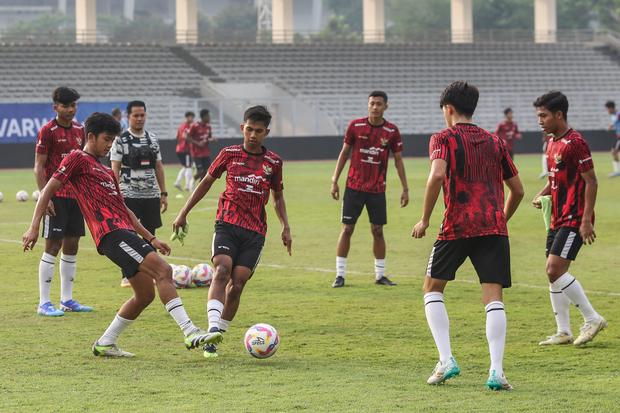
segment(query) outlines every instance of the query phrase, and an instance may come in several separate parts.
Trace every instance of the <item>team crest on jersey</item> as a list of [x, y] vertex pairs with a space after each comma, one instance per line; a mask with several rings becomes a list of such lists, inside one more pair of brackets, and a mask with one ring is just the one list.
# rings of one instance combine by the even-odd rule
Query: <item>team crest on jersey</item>
[[386, 147], [388, 144], [388, 139], [385, 138], [381, 138], [381, 146]]
[[267, 175], [272, 175], [273, 171], [273, 169], [269, 166], [265, 164], [263, 164], [263, 170], [266, 176]]
[[562, 162], [562, 157], [560, 153], [556, 153], [554, 156], [554, 160], [556, 164], [558, 164]]
[[77, 137], [76, 139], [79, 146], [82, 146], [82, 139], [81, 137]]
[[368, 138], [368, 137], [364, 135], [357, 136], [359, 137], [357, 138], [362, 139], [367, 140]]

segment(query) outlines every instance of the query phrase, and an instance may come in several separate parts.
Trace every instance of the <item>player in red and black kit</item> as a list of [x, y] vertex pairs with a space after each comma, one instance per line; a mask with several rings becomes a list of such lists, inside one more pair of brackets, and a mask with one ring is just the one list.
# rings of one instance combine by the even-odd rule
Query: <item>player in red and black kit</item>
[[498, 125], [496, 129], [495, 134], [501, 139], [502, 139], [506, 147], [511, 158], [514, 160], [514, 145], [516, 141], [521, 139], [521, 132], [520, 134], [517, 124], [513, 120], [513, 112], [511, 108], [507, 108], [503, 111], [505, 118]]
[[365, 206], [368, 213], [373, 239], [373, 251], [375, 259], [375, 284], [390, 286], [397, 285], [385, 276], [386, 243], [383, 234], [383, 226], [387, 223], [386, 200], [386, 178], [389, 156], [389, 152], [393, 153], [395, 164], [403, 189], [400, 200], [401, 207], [405, 207], [409, 202], [408, 187], [402, 153], [402, 141], [398, 127], [384, 119], [383, 115], [388, 106], [388, 97], [384, 91], [372, 91], [368, 98], [368, 117], [355, 120], [351, 122], [346, 132], [342, 149], [339, 155], [332, 180], [331, 195], [337, 201], [340, 197], [338, 180], [350, 153], [351, 159], [342, 206], [342, 227], [337, 246], [336, 269], [336, 278], [332, 285], [333, 288], [343, 287], [345, 282], [346, 262], [350, 247], [350, 241], [358, 218]]
[[558, 91], [552, 91], [539, 97], [534, 103], [537, 112], [538, 122], [544, 132], [548, 134], [547, 157], [549, 176], [547, 184], [534, 198], [533, 204], [537, 209], [542, 207], [540, 197], [550, 194], [552, 199], [551, 224], [547, 235], [546, 250], [547, 260], [546, 271], [550, 285], [550, 298], [557, 325], [557, 332], [540, 343], [540, 345], [571, 344], [573, 340], [570, 324], [569, 311], [570, 303], [574, 304], [584, 316], [584, 323], [573, 345], [579, 346], [591, 341], [608, 323], [594, 310], [578, 280], [568, 272], [571, 261], [575, 260], [579, 250], [584, 242], [591, 244], [595, 241], [594, 220], [594, 208], [598, 186], [591, 154], [587, 143], [579, 133], [568, 126], [567, 115], [569, 104], [566, 96]]
[[[226, 188], [219, 199], [212, 245], [212, 261], [215, 268], [215, 273], [208, 294], [207, 308], [210, 332], [227, 330], [237, 311], [244, 286], [252, 276], [260, 259], [267, 229], [265, 206], [269, 199], [270, 191], [273, 195], [275, 211], [282, 226], [281, 238], [290, 256], [292, 241], [283, 192], [282, 173], [282, 160], [277, 154], [266, 149], [262, 144], [268, 134], [271, 115], [264, 106], [255, 106], [246, 110], [241, 128], [244, 137], [243, 144], [231, 146], [222, 149], [210, 167], [206, 176], [199, 184], [179, 213], [173, 224], [173, 229], [176, 233], [187, 224], [187, 216], [191, 210], [208, 192], [214, 182], [226, 171]], [[204, 357], [209, 358], [218, 356], [215, 345], [205, 345]]]
[[145, 229], [130, 209], [126, 207], [116, 178], [112, 170], [100, 162], [99, 158], [107, 154], [120, 130], [120, 125], [110, 114], [94, 113], [85, 121], [86, 143], [84, 150], [73, 150], [62, 162], [41, 192], [30, 227], [23, 237], [24, 251], [32, 249], [37, 241], [40, 222], [54, 193], [70, 184], [75, 193], [80, 208], [83, 213], [99, 253], [105, 255], [122, 269], [123, 275], [129, 279], [135, 295], [123, 304], [109, 327], [93, 346], [92, 350], [96, 356], [119, 357], [133, 357], [132, 353], [121, 350], [116, 343], [119, 336], [155, 298], [153, 284], [155, 280], [160, 299], [185, 335], [185, 344], [188, 349], [221, 341], [221, 334], [204, 332], [194, 325], [187, 314], [173, 284], [171, 267], [155, 253], [155, 248], [167, 256], [171, 249]]
[[[43, 225], [42, 236], [46, 239], [45, 248], [39, 266], [39, 286], [40, 298], [37, 313], [44, 316], [63, 316], [65, 311], [82, 312], [92, 312], [92, 307], [82, 305], [71, 296], [76, 272], [76, 258], [80, 237], [85, 235], [84, 221], [78, 205], [75, 199], [76, 195], [74, 190], [69, 184], [54, 194], [47, 208]], [[53, 91], [53, 108], [57, 116], [42, 127], [39, 132], [36, 145], [34, 170], [38, 189], [42, 190], [62, 161], [73, 150], [80, 149], [84, 143], [84, 133], [83, 126], [73, 120], [77, 110], [77, 102], [80, 96], [76, 90], [66, 87], [60, 87]], [[56, 258], [61, 248], [60, 267], [61, 292], [60, 305], [58, 310], [51, 301], [50, 296], [51, 282], [54, 274]]]
[[178, 158], [181, 165], [181, 169], [178, 174], [174, 184], [177, 189], [182, 190], [181, 181], [185, 177], [185, 190], [189, 191], [191, 187], [192, 173], [192, 159], [190, 153], [190, 143], [188, 140], [188, 136], [189, 130], [193, 124], [195, 115], [192, 111], [185, 112], [185, 120], [178, 128], [176, 136], [177, 141], [176, 152]]
[[216, 140], [212, 137], [212, 129], [210, 123], [210, 117], [209, 110], [203, 109], [199, 113], [200, 117], [200, 121], [192, 124], [188, 132], [188, 139], [190, 143], [190, 152], [197, 169], [196, 173], [194, 177], [196, 184], [204, 178], [211, 163], [209, 143]]
[[[518, 172], [502, 140], [472, 123], [472, 117], [477, 105], [479, 94], [477, 87], [462, 81], [457, 81], [448, 86], [441, 95], [440, 104], [448, 128], [432, 136], [429, 145], [431, 169], [425, 190], [423, 216], [413, 229], [412, 236], [418, 238], [424, 237], [434, 207], [443, 185], [444, 201], [446, 207], [440, 231], [429, 258], [424, 285], [424, 300], [426, 317], [438, 350], [440, 358], [427, 384], [439, 384], [461, 373], [451, 351], [448, 315], [444, 303], [443, 292], [448, 281], [453, 280], [459, 267], [469, 257], [478, 275], [482, 289], [482, 297], [487, 315], [486, 330], [491, 362], [487, 387], [496, 390], [512, 390], [503, 373], [503, 359], [506, 330], [506, 322], [502, 290], [511, 286], [510, 256], [507, 223], [516, 210], [524, 194]], [[509, 195], [504, 203], [504, 183], [509, 188]]]

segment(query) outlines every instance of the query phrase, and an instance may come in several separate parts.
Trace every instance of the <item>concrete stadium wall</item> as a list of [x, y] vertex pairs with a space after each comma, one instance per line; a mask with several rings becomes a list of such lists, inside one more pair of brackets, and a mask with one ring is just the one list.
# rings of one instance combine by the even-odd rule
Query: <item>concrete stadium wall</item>
[[[342, 137], [327, 136], [326, 137], [296, 138], [268, 138], [265, 143], [268, 148], [276, 152], [285, 160], [317, 160], [336, 159], [342, 146]], [[34, 144], [1, 144], [0, 149], [0, 168], [32, 168], [34, 161]], [[429, 135], [404, 135], [404, 156], [427, 156]], [[611, 132], [598, 130], [596, 131], [582, 131], [588, 142], [592, 151], [609, 151], [615, 139]], [[515, 149], [517, 153], [541, 153], [541, 132], [527, 132], [523, 134], [522, 140], [517, 142]], [[178, 162], [175, 153], [175, 141], [169, 140], [161, 140], [162, 156], [165, 164], [174, 164]], [[241, 143], [242, 139], [221, 139], [211, 145], [213, 156], [217, 154], [222, 147]]]

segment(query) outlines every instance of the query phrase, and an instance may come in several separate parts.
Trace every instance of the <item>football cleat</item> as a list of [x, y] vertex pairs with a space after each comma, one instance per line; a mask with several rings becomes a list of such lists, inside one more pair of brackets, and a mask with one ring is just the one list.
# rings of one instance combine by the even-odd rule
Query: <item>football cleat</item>
[[375, 280], [375, 284], [379, 285], [392, 286], [396, 286], [397, 284], [389, 279], [388, 277], [384, 276], [383, 276], [380, 278]]
[[64, 302], [60, 301], [60, 307], [62, 311], [67, 312], [91, 312], [93, 311], [93, 307], [82, 305], [77, 301], [72, 299], [71, 300]]
[[453, 377], [460, 375], [460, 369], [455, 359], [452, 356], [447, 363], [443, 364], [439, 361], [436, 365], [431, 376], [428, 378], [427, 383], [431, 385], [436, 385], [444, 383], [447, 380]]
[[576, 346], [580, 346], [585, 344], [590, 341], [601, 331], [607, 327], [607, 323], [605, 319], [601, 317], [599, 320], [591, 322], [587, 322], [581, 327], [579, 335], [573, 344]]
[[62, 316], [64, 315], [64, 311], [55, 308], [53, 304], [50, 302], [48, 302], [38, 307], [37, 312], [39, 315], [51, 317], [55, 317]]
[[510, 391], [508, 390], [513, 390], [513, 386], [509, 383], [504, 375], [500, 376], [497, 375], [495, 370], [492, 370], [488, 379], [486, 383], [486, 387], [492, 390], [498, 391], [503, 390]]
[[196, 348], [205, 344], [215, 344], [219, 343], [223, 340], [223, 336], [219, 331], [215, 332], [208, 332], [198, 329], [184, 338], [185, 345], [188, 350]]
[[184, 190], [183, 189], [180, 183], [175, 183], [174, 186], [176, 188], [180, 191]]
[[129, 358], [134, 357], [134, 353], [127, 352], [119, 348], [116, 344], [106, 345], [99, 345], [98, 342], [94, 342], [92, 349], [94, 356], [107, 357], [122, 357]]
[[218, 357], [217, 350], [217, 348], [215, 344], [207, 344], [203, 346], [203, 356], [206, 358], [214, 358]]
[[332, 284], [332, 288], [337, 288], [344, 287], [345, 283], [345, 281], [344, 277], [339, 276], [338, 275]]
[[573, 336], [569, 333], [561, 332], [547, 337], [547, 339], [540, 342], [539, 343], [540, 346], [555, 345], [569, 344], [573, 343]]

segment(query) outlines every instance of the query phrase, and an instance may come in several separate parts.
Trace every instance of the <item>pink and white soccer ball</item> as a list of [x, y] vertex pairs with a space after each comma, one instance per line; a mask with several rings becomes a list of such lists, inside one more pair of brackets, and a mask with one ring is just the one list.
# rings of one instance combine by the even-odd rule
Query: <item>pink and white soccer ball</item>
[[267, 358], [273, 356], [277, 350], [280, 343], [280, 338], [275, 328], [268, 324], [260, 323], [249, 328], [245, 334], [244, 342], [245, 347], [249, 354], [256, 358]]
[[191, 287], [192, 281], [191, 271], [189, 267], [185, 265], [176, 265], [172, 264], [172, 276], [174, 284], [177, 289], [182, 288], [187, 288]]
[[193, 283], [198, 287], [206, 287], [210, 286], [213, 276], [214, 271], [210, 264], [202, 263], [195, 266], [194, 267], [191, 272], [192, 278]]

